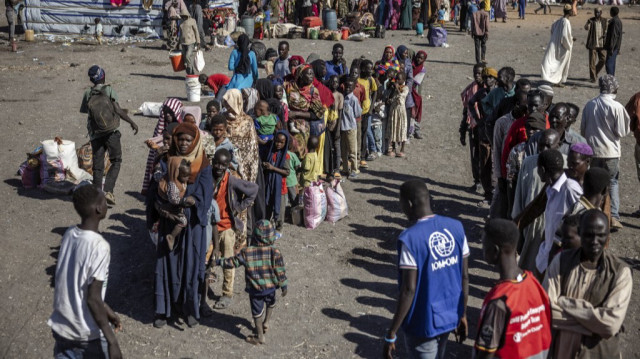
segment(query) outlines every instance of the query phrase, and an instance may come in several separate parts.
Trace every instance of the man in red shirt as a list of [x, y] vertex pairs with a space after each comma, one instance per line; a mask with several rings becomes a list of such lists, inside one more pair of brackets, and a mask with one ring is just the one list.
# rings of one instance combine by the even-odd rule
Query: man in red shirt
[[482, 306], [474, 353], [474, 358], [546, 358], [551, 344], [551, 309], [549, 299], [543, 288], [531, 272], [518, 268], [516, 258], [516, 249], [519, 236], [519, 232], [514, 222], [504, 219], [490, 219], [485, 226], [483, 240], [483, 253], [487, 263], [497, 265], [500, 276], [500, 280], [486, 296]]

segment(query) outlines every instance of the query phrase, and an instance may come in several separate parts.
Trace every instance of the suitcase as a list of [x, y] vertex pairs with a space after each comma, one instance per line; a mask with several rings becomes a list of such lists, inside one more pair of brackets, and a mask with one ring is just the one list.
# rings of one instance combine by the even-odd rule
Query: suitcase
[[303, 19], [302, 26], [306, 28], [313, 27], [321, 27], [322, 25], [322, 19], [319, 17], [306, 17]]

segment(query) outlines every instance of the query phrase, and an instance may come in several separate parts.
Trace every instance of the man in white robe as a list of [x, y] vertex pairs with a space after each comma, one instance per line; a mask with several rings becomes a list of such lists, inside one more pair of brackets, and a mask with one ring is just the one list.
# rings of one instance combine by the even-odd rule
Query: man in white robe
[[558, 86], [563, 87], [568, 75], [574, 38], [572, 37], [571, 25], [568, 19], [571, 13], [571, 5], [564, 6], [564, 14], [562, 18], [554, 22], [551, 28], [551, 37], [544, 56], [541, 67], [543, 80]]

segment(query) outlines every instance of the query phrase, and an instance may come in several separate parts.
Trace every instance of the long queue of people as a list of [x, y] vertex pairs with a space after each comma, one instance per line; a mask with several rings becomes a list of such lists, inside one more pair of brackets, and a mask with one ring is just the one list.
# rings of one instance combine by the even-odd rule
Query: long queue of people
[[[413, 54], [405, 47], [386, 46], [379, 62], [358, 57], [347, 68], [342, 45], [334, 45], [331, 60], [325, 62], [313, 54], [306, 59], [289, 55], [289, 43], [282, 41], [267, 78], [257, 78], [252, 72], [255, 56], [251, 57], [243, 34], [230, 60], [233, 78], [218, 74], [201, 78], [218, 99], [208, 102], [204, 116], [199, 106], [186, 106], [175, 97], [164, 100], [152, 138], [145, 141], [149, 151], [142, 187], [146, 207], [147, 227], [157, 246], [155, 278], [155, 328], [164, 327], [168, 321], [184, 322], [189, 327], [196, 326], [202, 318], [229, 307], [233, 303], [235, 267], [245, 266], [246, 289], [251, 299], [251, 310], [255, 323], [254, 334], [247, 337], [248, 343], [263, 344], [279, 288], [286, 296], [288, 283], [283, 257], [273, 243], [282, 236], [285, 214], [300, 202], [299, 191], [317, 180], [356, 179], [363, 168], [383, 154], [403, 158], [409, 137], [420, 138], [419, 127], [422, 112], [420, 86], [426, 72], [424, 50]], [[109, 244], [98, 234], [98, 223], [106, 217], [107, 207], [117, 205], [113, 190], [119, 173], [112, 167], [122, 161], [119, 126], [120, 117], [129, 122], [137, 134], [138, 127], [120, 108], [115, 90], [106, 83], [106, 70], [96, 65], [89, 68], [88, 76], [93, 85], [84, 95], [81, 112], [88, 114], [88, 128], [94, 155], [94, 186], [82, 186], [73, 193], [73, 204], [83, 222], [65, 232], [57, 267], [54, 311], [49, 321], [56, 341], [55, 355], [80, 351], [119, 357], [120, 351], [114, 333], [121, 329], [120, 319], [104, 302], [110, 258]], [[216, 266], [222, 266], [222, 294], [212, 308], [207, 304], [209, 288], [216, 280]], [[104, 154], [107, 150], [112, 164], [103, 188]]]
[[[571, 128], [581, 109], [572, 103], [553, 102], [553, 90], [548, 84], [536, 87], [525, 77], [515, 81], [515, 70], [509, 66], [497, 70], [478, 63], [473, 69], [474, 81], [461, 92], [463, 114], [460, 129], [460, 141], [463, 146], [469, 143], [474, 184], [470, 190], [475, 192], [483, 188], [485, 198], [479, 205], [491, 208], [482, 235], [482, 255], [488, 264], [495, 265], [500, 279], [485, 297], [480, 311], [473, 353], [474, 358], [621, 358], [620, 336], [631, 297], [633, 283], [629, 266], [608, 250], [612, 231], [620, 229], [618, 181], [622, 138], [632, 130], [636, 136], [636, 166], [640, 161], [639, 93], [631, 98], [626, 107], [615, 100], [619, 84], [613, 75], [604, 75], [599, 80], [600, 94], [584, 105], [579, 133]], [[468, 336], [467, 304], [469, 289], [468, 261], [469, 248], [463, 226], [459, 221], [432, 212], [428, 187], [422, 180], [410, 180], [400, 187], [400, 207], [413, 224], [398, 237], [398, 283], [400, 292], [395, 313], [384, 340], [383, 357], [392, 359], [401, 328], [407, 353], [414, 358], [444, 358], [449, 335], [453, 333], [460, 343]]]

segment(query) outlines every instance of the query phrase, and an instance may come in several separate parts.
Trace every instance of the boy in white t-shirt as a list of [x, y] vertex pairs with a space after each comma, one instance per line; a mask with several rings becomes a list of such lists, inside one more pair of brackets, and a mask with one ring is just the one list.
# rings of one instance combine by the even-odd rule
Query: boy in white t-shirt
[[81, 218], [81, 224], [69, 228], [63, 236], [56, 268], [53, 312], [48, 321], [55, 339], [54, 358], [63, 358], [83, 357], [92, 358], [122, 358], [120, 349], [110, 322], [117, 332], [122, 329], [120, 319], [104, 301], [106, 291], [110, 258], [110, 246], [98, 232], [99, 222], [106, 217], [107, 205], [104, 193], [92, 186], [88, 185], [76, 190], [73, 195], [74, 208]]

